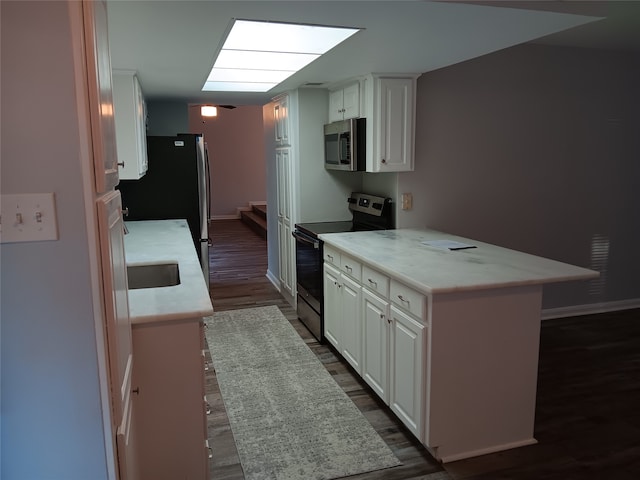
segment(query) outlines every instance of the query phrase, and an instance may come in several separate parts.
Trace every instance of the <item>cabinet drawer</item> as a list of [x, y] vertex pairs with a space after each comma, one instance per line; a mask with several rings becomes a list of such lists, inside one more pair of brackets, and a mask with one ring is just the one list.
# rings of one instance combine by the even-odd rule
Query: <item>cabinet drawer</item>
[[360, 281], [362, 273], [362, 264], [353, 258], [347, 255], [341, 255], [340, 260], [340, 267], [343, 272], [348, 275]]
[[323, 250], [324, 251], [323, 256], [325, 262], [334, 265], [339, 268], [340, 266], [340, 260], [341, 256], [339, 252], [330, 247], [325, 244]]
[[386, 298], [390, 297], [389, 296], [389, 278], [383, 274], [365, 265], [364, 264], [362, 271], [362, 284], [367, 288], [381, 295]]
[[390, 287], [390, 299], [393, 303], [417, 317], [421, 319], [425, 319], [426, 309], [426, 297], [422, 294], [394, 280], [391, 280]]

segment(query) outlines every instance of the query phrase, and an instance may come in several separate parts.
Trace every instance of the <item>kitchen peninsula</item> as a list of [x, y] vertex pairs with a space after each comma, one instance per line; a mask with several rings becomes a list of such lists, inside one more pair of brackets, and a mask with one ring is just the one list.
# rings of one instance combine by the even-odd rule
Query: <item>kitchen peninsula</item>
[[186, 220], [126, 221], [128, 233], [124, 236], [126, 260], [128, 269], [139, 267], [177, 265], [176, 275], [171, 276], [166, 286], [150, 286], [138, 285], [134, 290], [131, 272], [128, 292], [130, 317], [132, 326], [134, 410], [132, 423], [137, 451], [137, 461], [140, 478], [166, 479], [183, 478], [208, 479], [208, 447], [206, 427], [206, 403], [204, 381], [204, 317], [212, 315], [213, 311], [208, 290]]
[[416, 437], [441, 461], [446, 462], [536, 443], [533, 436], [535, 412], [542, 287], [546, 283], [592, 279], [599, 275], [594, 271], [429, 229], [401, 229], [384, 231], [339, 233], [319, 235], [324, 242], [325, 336]]

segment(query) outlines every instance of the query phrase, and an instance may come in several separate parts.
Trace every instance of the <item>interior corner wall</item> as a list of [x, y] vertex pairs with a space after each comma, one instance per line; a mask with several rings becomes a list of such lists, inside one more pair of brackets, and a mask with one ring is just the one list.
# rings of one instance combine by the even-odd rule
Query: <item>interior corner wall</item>
[[[182, 133], [189, 133], [189, 108], [187, 103], [179, 101], [163, 100], [146, 100], [147, 114], [147, 135], [156, 136], [173, 136]], [[141, 86], [144, 96], [144, 85]]]
[[543, 308], [614, 303], [640, 299], [640, 282], [636, 281], [640, 258], [640, 161], [640, 58], [638, 54], [529, 44], [511, 48], [422, 75], [417, 84], [416, 172], [399, 174], [397, 191], [413, 193], [414, 209], [400, 214], [398, 227], [427, 227], [601, 271], [601, 279], [544, 286]]
[[267, 200], [267, 195], [263, 119], [263, 106], [239, 106], [233, 109], [218, 108], [218, 116], [203, 121], [199, 108], [189, 108], [189, 133], [202, 133], [208, 148], [211, 180], [211, 197], [210, 202], [212, 219], [236, 217], [238, 207], [248, 207], [250, 202], [263, 202]]

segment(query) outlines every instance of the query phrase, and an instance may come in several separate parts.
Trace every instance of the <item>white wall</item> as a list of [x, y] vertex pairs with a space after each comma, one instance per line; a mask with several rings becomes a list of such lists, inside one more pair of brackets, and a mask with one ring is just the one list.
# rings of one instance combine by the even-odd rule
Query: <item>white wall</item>
[[211, 180], [211, 213], [213, 218], [235, 217], [237, 207], [247, 207], [249, 202], [267, 201], [266, 174], [262, 111], [262, 106], [239, 106], [234, 109], [218, 108], [218, 116], [203, 121], [199, 108], [189, 108], [189, 132], [194, 133], [202, 133], [208, 146]]
[[640, 262], [640, 161], [640, 56], [628, 54], [582, 49], [523, 45], [422, 75], [418, 80], [416, 148], [416, 172], [398, 175], [398, 192], [413, 192], [414, 210], [399, 213], [398, 227], [426, 226], [581, 266], [592, 267], [592, 241], [595, 235], [604, 235], [610, 242], [603, 289], [593, 282], [575, 282], [545, 287], [543, 307], [548, 308], [639, 300], [640, 290], [637, 273]]
[[87, 125], [79, 122], [72, 47], [71, 16], [79, 22], [80, 2], [23, 2], [1, 1], [1, 90], [2, 122], [1, 126], [2, 194], [55, 192], [59, 241], [5, 244], [1, 248], [1, 384], [2, 452], [0, 476], [5, 480], [56, 479], [75, 480], [99, 480], [107, 478], [108, 472], [98, 367], [99, 350], [96, 344], [90, 251], [96, 247], [87, 228], [84, 186], [86, 182], [86, 151], [81, 151], [79, 134]]

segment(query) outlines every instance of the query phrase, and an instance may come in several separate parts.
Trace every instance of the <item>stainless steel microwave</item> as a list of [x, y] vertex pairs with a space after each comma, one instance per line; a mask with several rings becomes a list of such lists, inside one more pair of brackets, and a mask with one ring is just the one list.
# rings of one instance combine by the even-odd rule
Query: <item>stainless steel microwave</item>
[[365, 156], [366, 152], [366, 118], [356, 118], [331, 123], [324, 126], [324, 158], [325, 168], [329, 170], [358, 171], [364, 171], [366, 168], [366, 160]]

